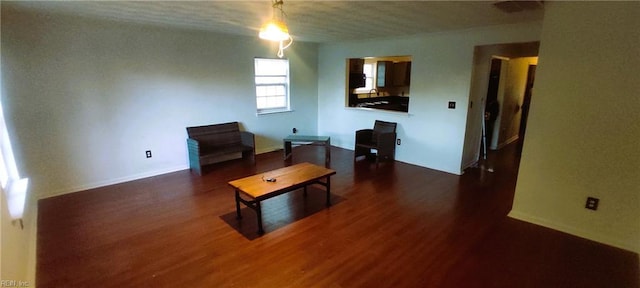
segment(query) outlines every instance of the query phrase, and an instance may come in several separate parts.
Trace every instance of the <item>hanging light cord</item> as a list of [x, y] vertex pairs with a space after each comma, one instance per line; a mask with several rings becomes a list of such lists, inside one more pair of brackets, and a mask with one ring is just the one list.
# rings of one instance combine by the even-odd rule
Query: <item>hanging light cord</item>
[[[282, 8], [283, 4], [283, 0], [273, 0], [273, 17], [276, 18], [276, 9], [279, 10], [280, 14], [279, 20], [283, 22], [283, 23], [286, 21], [284, 21], [286, 14]], [[287, 49], [293, 42], [293, 38], [289, 35], [288, 43], [285, 45], [283, 40], [279, 41], [279, 49], [277, 53], [278, 58], [283, 58], [284, 54], [284, 49]]]
[[282, 16], [286, 16], [286, 14], [283, 10], [282, 8], [283, 4], [283, 0], [273, 0], [273, 2], [272, 7], [274, 11], [273, 12], [274, 18], [276, 14], [275, 9], [276, 11], [276, 9], [280, 11], [280, 18], [283, 19], [285, 18]]
[[277, 53], [277, 55], [280, 59], [281, 58], [284, 56], [283, 50], [288, 48], [293, 42], [293, 40], [291, 36], [289, 36], [289, 42], [285, 45], [284, 46], [284, 41], [280, 41], [279, 44], [279, 49]]

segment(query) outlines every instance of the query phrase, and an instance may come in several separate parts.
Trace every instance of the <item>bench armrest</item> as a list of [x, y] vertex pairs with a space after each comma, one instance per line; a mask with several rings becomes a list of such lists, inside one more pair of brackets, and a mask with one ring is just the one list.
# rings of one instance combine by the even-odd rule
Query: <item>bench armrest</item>
[[189, 155], [190, 154], [200, 155], [200, 144], [198, 141], [198, 140], [191, 138], [187, 138], [187, 143]]
[[[251, 154], [255, 162], [256, 149], [255, 140], [255, 136], [253, 133], [245, 131], [240, 131], [241, 140], [241, 144], [246, 147], [252, 147], [251, 151], [245, 151], [247, 152], [251, 152]], [[244, 153], [243, 152], [243, 157], [248, 154]]]
[[255, 150], [255, 137], [253, 133], [245, 131], [240, 131], [241, 141], [242, 145], [254, 148]]

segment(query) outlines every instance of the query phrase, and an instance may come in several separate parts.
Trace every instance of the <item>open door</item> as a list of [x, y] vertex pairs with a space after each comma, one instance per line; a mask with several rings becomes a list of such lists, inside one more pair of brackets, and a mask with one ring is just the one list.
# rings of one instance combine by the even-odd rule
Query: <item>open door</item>
[[500, 105], [503, 100], [505, 78], [508, 72], [508, 58], [498, 57], [494, 56], [491, 61], [491, 68], [489, 76], [489, 83], [486, 96], [486, 100], [484, 110], [484, 123], [483, 140], [481, 144], [482, 152], [485, 159], [486, 159], [486, 150], [489, 148], [494, 149], [497, 147], [499, 131], [495, 129], [497, 122], [499, 125]]
[[518, 153], [521, 153], [524, 141], [527, 123], [532, 94], [533, 92], [533, 88], [535, 80], [536, 65], [529, 65], [527, 75], [527, 80], [525, 92], [521, 109], [522, 109], [521, 114], [521, 118], [519, 132]]

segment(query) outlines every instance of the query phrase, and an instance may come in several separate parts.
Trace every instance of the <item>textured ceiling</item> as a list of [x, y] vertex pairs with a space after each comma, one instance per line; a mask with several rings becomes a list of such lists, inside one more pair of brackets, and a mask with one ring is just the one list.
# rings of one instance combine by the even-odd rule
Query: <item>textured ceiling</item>
[[[283, 8], [287, 15], [286, 20], [291, 33], [296, 41], [323, 42], [380, 38], [465, 29], [476, 27], [534, 21], [542, 19], [543, 11], [541, 2], [535, 2], [534, 9], [508, 13], [493, 6], [496, 1], [305, 1], [285, 0]], [[257, 35], [260, 25], [272, 16], [271, 1], [18, 1], [7, 4], [17, 8], [46, 10], [55, 13], [61, 13], [139, 23], [187, 28], [241, 35]], [[9, 2], [4, 1], [3, 6]]]

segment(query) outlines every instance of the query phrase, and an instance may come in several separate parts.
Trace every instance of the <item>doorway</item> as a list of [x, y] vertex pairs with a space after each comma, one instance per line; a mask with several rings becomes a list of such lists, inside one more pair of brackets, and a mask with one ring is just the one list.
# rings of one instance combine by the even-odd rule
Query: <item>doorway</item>
[[491, 62], [491, 69], [489, 73], [489, 82], [484, 110], [485, 116], [484, 123], [486, 138], [483, 142], [486, 146], [480, 161], [481, 167], [493, 168], [493, 161], [484, 161], [487, 157], [487, 153], [510, 146], [517, 155], [513, 156], [519, 158], [524, 138], [522, 137], [525, 132], [527, 119], [532, 96], [533, 82], [535, 75], [535, 68], [537, 64], [537, 57], [521, 57], [515, 58], [495, 57]]
[[[528, 80], [528, 65], [537, 65], [537, 57], [540, 42], [531, 42], [485, 45], [474, 47], [474, 55], [467, 117], [467, 121], [461, 166], [461, 172], [470, 167], [477, 167], [483, 155], [482, 128], [485, 123], [485, 108], [487, 104], [497, 98], [500, 111], [497, 116], [492, 133], [488, 136], [485, 148], [499, 149], [520, 139], [520, 128], [522, 120], [522, 108], [527, 109], [526, 113], [527, 117], [532, 93], [528, 94], [527, 102], [523, 101], [525, 88], [525, 84]], [[511, 75], [514, 70], [519, 70], [518, 74], [511, 78], [520, 79], [517, 85], [490, 83], [493, 71], [493, 78], [503, 78], [505, 74]], [[500, 67], [500, 77], [496, 77], [497, 67], [499, 61], [504, 63]], [[524, 60], [519, 58], [532, 58], [535, 57], [535, 61]], [[505, 90], [501, 97], [500, 88]], [[496, 86], [498, 87], [498, 95], [495, 94]], [[511, 69], [514, 64], [519, 69]], [[506, 66], [504, 62], [510, 63]]]

